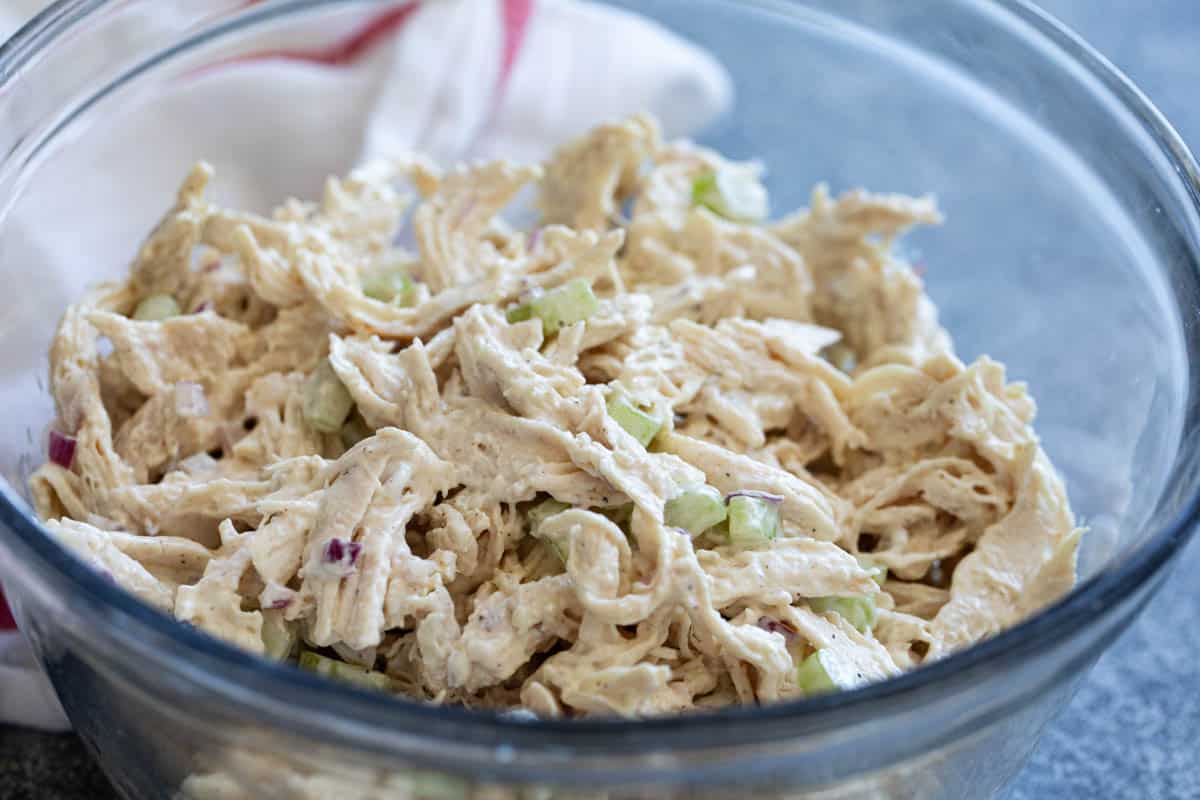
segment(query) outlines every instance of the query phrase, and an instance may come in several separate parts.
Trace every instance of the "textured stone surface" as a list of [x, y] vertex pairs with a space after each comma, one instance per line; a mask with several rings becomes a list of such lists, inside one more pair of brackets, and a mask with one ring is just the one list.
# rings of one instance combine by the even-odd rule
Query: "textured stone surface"
[[0, 726], [0, 798], [7, 800], [109, 800], [116, 797], [103, 774], [84, 749], [79, 739], [71, 734], [46, 734]]
[[[1200, 580], [1200, 543], [1194, 543], [1179, 562], [1174, 575], [1135, 626], [1098, 663], [1063, 716], [1049, 727], [1030, 761], [1010, 789], [1010, 800], [1041, 800], [1045, 798], [1089, 798], [1093, 800], [1197, 800], [1200, 796]], [[1200, 3], [1195, 0], [1043, 0], [1043, 6], [1069, 24], [1130, 75], [1167, 115], [1193, 147], [1200, 148], [1200, 49]], [[106, 800], [110, 795], [103, 778], [75, 737], [46, 735], [0, 727], [0, 798], [52, 800]]]

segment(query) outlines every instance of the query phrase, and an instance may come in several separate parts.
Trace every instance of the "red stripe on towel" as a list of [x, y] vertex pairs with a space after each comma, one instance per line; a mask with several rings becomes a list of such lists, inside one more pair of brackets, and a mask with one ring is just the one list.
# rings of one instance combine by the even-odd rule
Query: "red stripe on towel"
[[381, 42], [397, 32], [418, 9], [420, 4], [413, 2], [373, 15], [361, 26], [348, 35], [326, 47], [307, 49], [264, 51], [234, 58], [222, 63], [226, 64], [270, 60], [282, 60], [301, 61], [332, 67], [353, 64]]
[[502, 0], [502, 20], [504, 35], [501, 68], [498, 85], [501, 92], [508, 81], [523, 43], [533, 11], [533, 0]]

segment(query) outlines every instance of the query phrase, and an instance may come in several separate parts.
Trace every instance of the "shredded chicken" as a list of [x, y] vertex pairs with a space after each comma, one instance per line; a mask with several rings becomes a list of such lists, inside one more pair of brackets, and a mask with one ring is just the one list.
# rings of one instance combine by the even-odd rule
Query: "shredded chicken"
[[[216, 636], [272, 658], [319, 657], [425, 701], [530, 710], [544, 716], [663, 714], [733, 702], [765, 702], [884, 679], [997, 633], [1064, 594], [1072, 584], [1079, 535], [1062, 485], [1033, 432], [1034, 401], [994, 361], [959, 362], [916, 273], [890, 247], [909, 226], [941, 221], [933, 200], [853, 192], [835, 199], [818, 187], [810, 207], [773, 224], [744, 216], [708, 196], [727, 177], [763, 198], [757, 165], [736, 164], [688, 142], [663, 143], [654, 119], [640, 117], [591, 131], [537, 167], [498, 162], [438, 172], [418, 158], [368, 166], [329, 184], [322, 204], [287, 203], [270, 219], [215, 207], [204, 197], [211, 169], [197, 165], [120, 284], [102, 286], [65, 313], [50, 354], [57, 431], [75, 446], [33, 476], [33, 495], [51, 536], [148, 603]], [[724, 520], [683, 531], [671, 505], [700, 486]], [[543, 220], [530, 230], [516, 230], [499, 215], [530, 184]], [[136, 312], [148, 297], [172, 297], [180, 313], [159, 318]], [[396, 246], [410, 204], [416, 253]], [[763, 514], [758, 529], [733, 514], [735, 506]], [[804, 679], [818, 654], [826, 686]]]

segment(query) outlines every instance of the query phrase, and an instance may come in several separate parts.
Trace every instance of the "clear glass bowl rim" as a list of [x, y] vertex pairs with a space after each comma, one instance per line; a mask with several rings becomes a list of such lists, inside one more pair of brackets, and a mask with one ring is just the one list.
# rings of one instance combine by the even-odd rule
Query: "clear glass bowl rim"
[[[1083, 630], [1114, 608], [1149, 584], [1189, 540], [1200, 517], [1200, 492], [1189, 496], [1179, 512], [1115, 567], [1103, 569], [1056, 603], [1006, 631], [944, 659], [889, 680], [850, 691], [758, 707], [734, 707], [685, 715], [641, 720], [601, 719], [524, 721], [491, 712], [432, 705], [360, 691], [249, 655], [177, 621], [120, 590], [53, 542], [7, 486], [0, 487], [0, 524], [15, 536], [13, 544], [28, 552], [55, 577], [64, 577], [81, 604], [115, 614], [178, 648], [168, 653], [145, 647], [133, 656], [145, 669], [147, 657], [189, 680], [263, 714], [263, 723], [288, 721], [288, 729], [386, 752], [390, 735], [418, 732], [446, 745], [509, 745], [523, 752], [546, 750], [601, 755], [710, 747], [719, 740], [743, 745], [779, 740], [780, 735], [814, 733], [881, 718], [952, 686], [983, 680]], [[1109, 91], [1125, 111], [1132, 113], [1184, 183], [1194, 210], [1200, 210], [1200, 167], [1165, 117], [1128, 78], [1070, 29], [1027, 0], [961, 0], [991, 11], [1012, 14]], [[0, 46], [0, 93], [43, 51], [120, 0], [56, 0]], [[287, 4], [266, 3], [173, 46], [121, 76], [121, 82], [203, 40], [214, 39], [234, 30], [347, 0], [295, 0]], [[1189, 218], [1192, 268], [1200, 272], [1200, 227]], [[1190, 386], [1185, 413], [1190, 418], [1200, 413], [1200, 400]], [[1165, 486], [1178, 480], [1181, 470], [1178, 452]], [[76, 110], [76, 114], [109, 91], [107, 86]], [[51, 141], [65, 123], [46, 134]]]

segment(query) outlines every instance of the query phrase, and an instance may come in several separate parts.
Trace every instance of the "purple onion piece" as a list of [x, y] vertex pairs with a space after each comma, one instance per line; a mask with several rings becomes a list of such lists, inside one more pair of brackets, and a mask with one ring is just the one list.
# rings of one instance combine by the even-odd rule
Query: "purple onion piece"
[[284, 586], [270, 581], [259, 597], [260, 606], [265, 609], [284, 609], [291, 605], [296, 596], [296, 592]]
[[196, 305], [193, 311], [193, 313], [197, 314], [202, 313], [210, 309], [212, 305], [209, 301], [205, 300]]
[[77, 443], [76, 439], [51, 429], [49, 433], [48, 456], [50, 461], [66, 469], [70, 469], [73, 463]]
[[774, 504], [780, 504], [784, 501], [784, 496], [766, 492], [754, 490], [740, 490], [727, 494], [724, 501], [727, 503], [734, 497], [746, 497], [755, 499]]
[[327, 542], [322, 554], [322, 564], [344, 576], [353, 572], [355, 568], [362, 549], [362, 543], [335, 537]]

